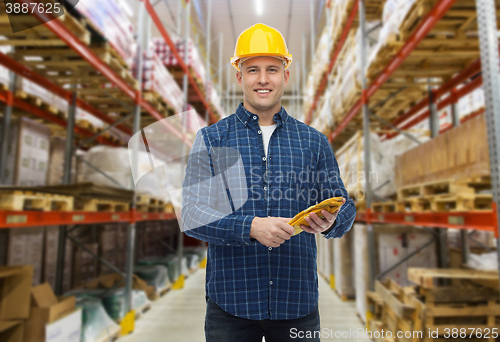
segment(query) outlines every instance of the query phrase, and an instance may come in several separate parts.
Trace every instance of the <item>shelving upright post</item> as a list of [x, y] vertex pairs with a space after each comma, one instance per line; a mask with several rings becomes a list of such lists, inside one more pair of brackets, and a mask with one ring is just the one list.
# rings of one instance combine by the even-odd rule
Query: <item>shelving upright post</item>
[[[500, 206], [498, 205], [500, 201], [500, 119], [500, 77], [497, 23], [497, 14], [494, 0], [476, 0], [479, 34], [481, 58], [483, 85], [485, 101], [489, 154], [493, 195], [493, 204], [494, 216], [496, 213], [496, 228], [500, 234]], [[500, 269], [500, 248], [497, 248], [499, 267]], [[497, 246], [499, 246], [499, 240], [497, 236]]]

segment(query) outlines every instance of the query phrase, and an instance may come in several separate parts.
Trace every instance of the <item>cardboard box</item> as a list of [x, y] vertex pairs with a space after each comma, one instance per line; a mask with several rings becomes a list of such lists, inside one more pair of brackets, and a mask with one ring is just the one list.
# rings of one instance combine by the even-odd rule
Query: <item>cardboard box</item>
[[[95, 278], [97, 274], [97, 269], [98, 263], [97, 259], [90, 254], [86, 251], [80, 248], [76, 247], [73, 258], [73, 287], [76, 287], [82, 284]], [[94, 254], [98, 255], [98, 249], [99, 245], [96, 243], [91, 243], [83, 245], [87, 248], [91, 250]]]
[[[55, 288], [57, 261], [58, 248], [59, 230], [59, 226], [47, 226], [45, 231], [44, 260], [42, 281], [50, 284], [53, 290]], [[66, 247], [65, 254], [65, 264], [63, 278], [63, 292], [69, 291], [71, 288], [72, 273], [71, 275], [72, 265], [72, 250], [73, 244], [67, 239], [65, 246]]]
[[[92, 280], [77, 288], [80, 289], [94, 289], [98, 288], [105, 289], [110, 289], [120, 282], [125, 286], [125, 282], [123, 277], [120, 274], [115, 273], [111, 274], [108, 274]], [[141, 290], [145, 292], [149, 300], [156, 300], [158, 297], [154, 286], [148, 286], [146, 282], [141, 279], [134, 274], [132, 286], [134, 290]]]
[[32, 288], [31, 293], [31, 307], [29, 319], [25, 322], [24, 342], [39, 342], [43, 341], [43, 336], [46, 336], [46, 325], [56, 321], [70, 314], [75, 311], [76, 297], [62, 297], [58, 300], [48, 283], [43, 284]]
[[53, 323], [46, 326], [45, 333], [45, 342], [80, 342], [82, 325], [82, 309], [77, 309], [72, 313], [61, 319]]
[[0, 341], [5, 342], [23, 342], [24, 323], [21, 321], [0, 321]]
[[33, 265], [33, 286], [40, 284], [42, 273], [43, 240], [44, 236], [45, 227], [34, 227], [32, 228], [17, 228], [9, 230], [9, 238], [7, 260], [7, 265], [12, 266]]
[[[65, 156], [66, 139], [59, 137], [52, 137], [50, 140], [50, 148], [49, 161], [47, 175], [47, 185], [59, 185], [63, 184]], [[77, 157], [73, 156], [71, 166], [71, 183], [76, 183], [76, 171], [77, 165], [76, 158]]]
[[24, 266], [13, 267], [7, 266], [0, 266], [0, 321], [7, 320], [14, 320], [25, 319], [29, 317], [30, 307], [30, 295], [33, 273], [33, 266], [29, 265]]
[[45, 185], [46, 183], [48, 162], [49, 158], [49, 150], [50, 128], [40, 123], [23, 117], [19, 121], [19, 130], [17, 142], [18, 147], [15, 164], [14, 185], [28, 186]]

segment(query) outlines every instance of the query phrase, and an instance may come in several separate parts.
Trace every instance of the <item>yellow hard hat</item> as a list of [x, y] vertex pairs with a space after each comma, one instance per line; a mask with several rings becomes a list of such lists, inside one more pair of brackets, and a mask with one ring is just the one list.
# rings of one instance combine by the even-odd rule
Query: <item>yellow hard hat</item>
[[292, 61], [292, 56], [289, 52], [285, 41], [281, 33], [277, 30], [271, 27], [261, 23], [258, 23], [245, 30], [240, 34], [236, 43], [234, 55], [231, 59], [231, 64], [239, 71], [238, 63], [241, 59], [251, 57], [263, 56], [278, 57], [286, 62], [285, 69], [288, 68]]

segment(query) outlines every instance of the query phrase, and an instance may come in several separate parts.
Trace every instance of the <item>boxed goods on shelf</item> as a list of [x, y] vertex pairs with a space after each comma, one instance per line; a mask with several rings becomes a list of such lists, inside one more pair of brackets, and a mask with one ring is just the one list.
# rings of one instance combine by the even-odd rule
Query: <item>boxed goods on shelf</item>
[[[115, 266], [117, 265], [117, 251], [120, 249], [125, 249], [126, 245], [118, 245], [117, 234], [118, 226], [115, 224], [104, 224], [99, 227], [98, 231], [99, 251], [99, 256], [105, 260], [109, 262]], [[101, 275], [99, 276], [115, 272], [101, 262], [98, 266], [99, 270], [98, 274]]]
[[[375, 274], [377, 275], [386, 270], [409, 254], [424, 246], [427, 242], [431, 240], [432, 234], [422, 228], [399, 225], [373, 225], [375, 242]], [[361, 224], [355, 223], [352, 229], [354, 232], [354, 253], [352, 257], [354, 261], [354, 277], [356, 297], [356, 303], [357, 311], [362, 320], [366, 322], [366, 315], [368, 308], [366, 294], [369, 289], [368, 269], [370, 260], [368, 254], [367, 228], [365, 224]], [[408, 267], [437, 267], [436, 243], [433, 242], [423, 250], [385, 275], [381, 280], [390, 279], [400, 286], [405, 286], [410, 284], [407, 274]]]
[[17, 185], [28, 186], [45, 185], [47, 176], [47, 168], [49, 157], [49, 150], [50, 130], [47, 126], [23, 117], [19, 119], [13, 118], [9, 132], [8, 152], [6, 170], [6, 185]]
[[[47, 226], [45, 230], [44, 247], [43, 282], [49, 283], [53, 289], [55, 289], [56, 275], [57, 259], [59, 235], [59, 226]], [[71, 288], [72, 274], [72, 267], [73, 263], [72, 259], [73, 255], [73, 243], [67, 240], [65, 246], [65, 264], [63, 272], [63, 291], [67, 291]]]
[[33, 266], [29, 265], [24, 266], [0, 266], [0, 321], [28, 319], [30, 312], [30, 300], [33, 272]]
[[[47, 282], [31, 289], [31, 306], [29, 319], [25, 323], [24, 341], [29, 342], [40, 342], [47, 341], [43, 338], [46, 336], [46, 326], [59, 320], [66, 316], [75, 312], [75, 297], [68, 297], [57, 299], [50, 286]], [[74, 328], [79, 330], [79, 326]]]
[[[79, 247], [75, 247], [74, 251], [73, 260], [73, 287], [79, 286], [86, 282], [95, 278], [97, 274], [97, 267], [98, 263], [96, 259], [90, 254], [86, 251]], [[99, 247], [98, 243], [88, 243], [83, 246], [90, 250], [97, 255]]]
[[[433, 181], [474, 178], [488, 176], [490, 172], [488, 145], [485, 119], [484, 115], [479, 115], [425, 143], [406, 152], [396, 158], [395, 169], [395, 179], [397, 188]], [[415, 160], [420, 161], [415, 164]]]
[[23, 342], [24, 322], [22, 321], [0, 321], [0, 340], [6, 342]]
[[[59, 137], [50, 137], [50, 150], [48, 166], [47, 174], [47, 178], [46, 185], [58, 185], [63, 184], [64, 168], [64, 159], [66, 144], [66, 139]], [[71, 164], [71, 183], [75, 183], [77, 174], [77, 166], [76, 157], [73, 157]]]
[[32, 281], [34, 286], [40, 284], [42, 273], [42, 259], [41, 257], [43, 250], [44, 235], [45, 227], [34, 227], [32, 228], [21, 228], [9, 229], [9, 236], [7, 260], [7, 265], [11, 266], [32, 265], [33, 267], [33, 274]]

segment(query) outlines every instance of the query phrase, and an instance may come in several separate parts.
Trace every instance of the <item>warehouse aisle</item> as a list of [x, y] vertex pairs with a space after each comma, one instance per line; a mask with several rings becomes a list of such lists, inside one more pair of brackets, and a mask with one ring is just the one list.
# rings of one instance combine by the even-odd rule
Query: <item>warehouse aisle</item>
[[[204, 342], [204, 334], [205, 301], [204, 294], [205, 269], [201, 269], [189, 276], [185, 283], [185, 288], [178, 291], [171, 291], [159, 300], [153, 303], [151, 310], [144, 315], [142, 319], [136, 322], [136, 329], [134, 333], [118, 340], [118, 342], [131, 342], [135, 341], [148, 342], [174, 341], [179, 342]], [[322, 338], [322, 341], [346, 341], [369, 342], [369, 339], [359, 338], [335, 338], [335, 333], [354, 331], [359, 328], [364, 328], [356, 314], [355, 301], [342, 302], [324, 279], [320, 277], [319, 283], [320, 299], [320, 309], [322, 331], [328, 328], [327, 338]]]

